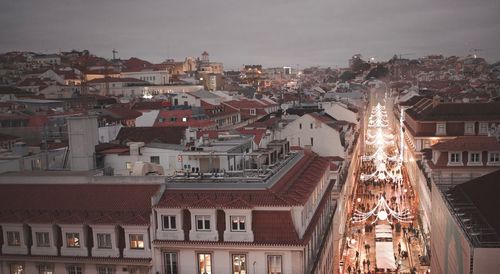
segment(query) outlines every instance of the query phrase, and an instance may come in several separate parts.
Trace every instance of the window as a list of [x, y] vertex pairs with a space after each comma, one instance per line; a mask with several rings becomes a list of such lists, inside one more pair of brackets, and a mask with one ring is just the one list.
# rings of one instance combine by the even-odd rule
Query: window
[[107, 233], [97, 233], [97, 240], [98, 248], [107, 249], [111, 249], [112, 247], [111, 234]]
[[198, 215], [196, 216], [195, 216], [197, 228], [197, 230], [210, 230], [210, 216], [206, 215]]
[[19, 263], [12, 263], [14, 264], [10, 264], [10, 273], [13, 274], [24, 274], [24, 265]]
[[446, 135], [446, 123], [437, 123], [436, 126], [436, 135]]
[[457, 164], [461, 162], [461, 156], [460, 158], [461, 153], [459, 152], [450, 152], [449, 159], [449, 163], [453, 164]]
[[80, 244], [79, 233], [66, 233], [66, 237], [67, 247], [78, 248], [80, 247]]
[[470, 152], [469, 155], [469, 164], [480, 164], [481, 162], [481, 153], [479, 152]]
[[127, 170], [131, 170], [132, 168], [132, 163], [130, 162], [126, 162], [126, 168]]
[[256, 115], [256, 109], [250, 109], [250, 115]]
[[268, 255], [267, 258], [267, 262], [268, 274], [282, 274], [282, 256], [280, 255]]
[[176, 216], [172, 215], [164, 215], [163, 214], [162, 219], [163, 230], [176, 230]]
[[35, 234], [36, 238], [36, 242], [38, 247], [48, 247], [50, 246], [49, 233], [50, 232], [36, 232]]
[[313, 123], [310, 123], [310, 129], [313, 129]]
[[160, 157], [158, 156], [150, 156], [150, 161], [151, 163], [160, 164]]
[[115, 268], [110, 266], [98, 266], [97, 269], [98, 274], [114, 274], [115, 272]]
[[302, 129], [302, 125], [303, 124], [299, 123], [299, 129]]
[[475, 134], [474, 123], [475, 122], [466, 122], [465, 125], [465, 130], [464, 134], [467, 135], [473, 135]]
[[198, 264], [199, 268], [198, 274], [212, 274], [212, 270], [211, 265], [212, 265], [211, 258], [211, 254], [207, 253], [202, 253], [198, 254]]
[[488, 162], [491, 163], [499, 163], [500, 161], [500, 152], [489, 152]]
[[298, 145], [300, 148], [300, 137], [298, 137]]
[[243, 255], [239, 254], [240, 255], [232, 255], [232, 265], [233, 267], [232, 274], [247, 274], [246, 257], [247, 256]]
[[230, 217], [231, 221], [231, 231], [244, 231], [246, 230], [245, 223], [245, 216], [232, 216]]
[[76, 265], [70, 265], [72, 266], [68, 266], [67, 269], [68, 274], [83, 274], [82, 266]]
[[20, 236], [20, 232], [16, 231], [7, 231], [7, 242], [8, 246], [19, 246], [21, 245]]
[[52, 274], [54, 273], [54, 269], [53, 265], [43, 264], [39, 264], [41, 265], [38, 265], [39, 274]]
[[144, 245], [143, 234], [130, 234], [129, 236], [130, 244], [130, 248], [133, 249], [144, 249]]
[[479, 125], [479, 134], [482, 135], [486, 135], [488, 132], [488, 123], [486, 122], [481, 122]]
[[178, 273], [177, 264], [177, 253], [173, 252], [165, 252], [164, 255], [165, 274], [176, 274]]
[[315, 145], [314, 144], [314, 140], [312, 136], [310, 139], [311, 142], [311, 146]]

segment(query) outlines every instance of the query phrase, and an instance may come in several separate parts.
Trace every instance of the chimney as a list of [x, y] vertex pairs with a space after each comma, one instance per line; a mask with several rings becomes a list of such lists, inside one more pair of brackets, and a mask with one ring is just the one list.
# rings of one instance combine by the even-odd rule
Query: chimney
[[71, 170], [80, 171], [87, 171], [95, 169], [95, 147], [98, 143], [98, 129], [97, 116], [89, 115], [87, 116], [82, 116], [68, 117], [67, 120], [69, 140], [70, 160], [70, 164]]
[[136, 156], [140, 155], [140, 148], [144, 146], [144, 142], [129, 142], [128, 141], [127, 146], [129, 146], [130, 151], [130, 155], [132, 156]]

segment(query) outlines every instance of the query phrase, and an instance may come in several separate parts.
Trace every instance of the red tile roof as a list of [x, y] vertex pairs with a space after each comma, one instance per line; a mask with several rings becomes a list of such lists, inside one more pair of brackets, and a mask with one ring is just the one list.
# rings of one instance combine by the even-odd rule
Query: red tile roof
[[270, 189], [241, 191], [235, 190], [181, 190], [171, 189], [165, 192], [156, 207], [163, 208], [202, 208], [206, 207], [213, 208], [251, 208], [257, 206], [288, 206], [303, 205], [305, 203], [323, 175], [329, 169], [329, 162], [326, 158], [320, 157], [309, 151], [305, 151], [303, 157], [283, 176]]
[[120, 82], [127, 83], [146, 83], [148, 82], [139, 79], [133, 78], [125, 78], [111, 77], [108, 77], [104, 78], [98, 78], [88, 81], [87, 84], [107, 83], [116, 83]]
[[144, 225], [149, 224], [149, 215], [151, 211], [151, 197], [159, 190], [159, 185], [74, 185], [70, 184], [58, 185], [10, 185], [0, 185], [0, 222], [9, 222], [39, 223], [94, 224], [133, 224]]
[[500, 150], [500, 142], [496, 141], [496, 137], [480, 136], [461, 136], [456, 138], [449, 140], [444, 141], [436, 144], [431, 147], [433, 150], [444, 151], [491, 151]]
[[241, 129], [236, 129], [239, 133], [247, 135], [252, 135], [254, 136], [253, 141], [254, 139], [255, 144], [259, 145], [263, 137], [266, 133], [266, 129], [245, 129], [239, 128]]
[[252, 213], [252, 230], [254, 234], [254, 243], [263, 244], [296, 244], [300, 242], [300, 238], [295, 229], [290, 211], [276, 211], [254, 210]]

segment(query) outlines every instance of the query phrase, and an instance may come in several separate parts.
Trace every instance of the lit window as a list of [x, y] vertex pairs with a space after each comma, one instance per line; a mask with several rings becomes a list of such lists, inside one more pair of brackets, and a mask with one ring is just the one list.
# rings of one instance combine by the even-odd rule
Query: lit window
[[211, 264], [212, 266], [211, 258], [211, 254], [207, 253], [202, 253], [198, 254], [198, 274], [212, 274], [212, 269]]
[[461, 162], [461, 153], [459, 152], [450, 152], [449, 161], [451, 163], [456, 164]]
[[245, 223], [245, 216], [232, 216], [230, 217], [231, 221], [231, 231], [244, 231], [246, 230]]
[[244, 255], [232, 255], [232, 263], [233, 269], [232, 273], [235, 274], [246, 274], [247, 272], [246, 260], [246, 256]]
[[111, 235], [112, 234], [106, 233], [97, 233], [97, 238], [98, 248], [106, 249], [110, 249], [112, 248]]
[[35, 233], [37, 245], [39, 247], [48, 247], [50, 246], [49, 233], [50, 232], [37, 232]]
[[470, 152], [469, 155], [469, 163], [476, 164], [480, 163], [481, 161], [481, 153], [479, 152]]
[[68, 247], [75, 248], [79, 248], [80, 246], [80, 244], [79, 233], [66, 233], [67, 248]]
[[267, 262], [268, 274], [282, 274], [282, 256], [280, 255], [270, 255], [268, 256], [267, 257]]
[[54, 266], [52, 265], [44, 264], [40, 264], [42, 265], [38, 265], [39, 274], [53, 274], [54, 272]]
[[130, 248], [133, 249], [144, 249], [144, 245], [143, 234], [130, 234], [129, 236], [130, 244]]
[[106, 266], [98, 266], [97, 269], [98, 274], [113, 274], [115, 273], [115, 269], [114, 267]]
[[177, 259], [177, 253], [173, 252], [166, 252], [165, 254], [164, 252], [165, 268], [165, 273], [168, 274], [178, 274]]
[[83, 270], [82, 266], [76, 265], [72, 265], [67, 267], [68, 274], [83, 274]]
[[163, 230], [176, 230], [176, 216], [172, 215], [164, 215], [163, 217], [162, 215]]
[[131, 170], [132, 168], [132, 163], [130, 162], [126, 162], [126, 168], [127, 170]]
[[197, 215], [196, 217], [195, 215], [197, 230], [210, 230], [210, 216], [206, 215]]
[[21, 245], [20, 234], [18, 231], [7, 231], [7, 242], [8, 246], [19, 246]]
[[10, 273], [13, 274], [24, 274], [24, 265], [19, 263], [12, 263], [14, 264], [10, 264]]

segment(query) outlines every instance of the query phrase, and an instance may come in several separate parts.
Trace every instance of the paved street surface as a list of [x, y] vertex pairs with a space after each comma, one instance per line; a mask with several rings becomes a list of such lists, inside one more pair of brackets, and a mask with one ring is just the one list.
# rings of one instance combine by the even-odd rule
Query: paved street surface
[[[378, 224], [391, 224], [388, 220], [376, 220], [374, 215], [365, 221], [358, 223], [349, 222], [345, 241], [344, 254], [342, 254], [343, 268], [340, 273], [427, 273], [429, 267], [420, 265], [419, 257], [422, 253], [423, 245], [419, 240], [418, 205], [418, 198], [410, 183], [409, 179], [403, 164], [403, 183], [401, 187], [396, 186], [391, 183], [374, 182], [372, 179], [365, 182], [360, 181], [360, 173], [372, 173], [366, 171], [371, 167], [371, 163], [364, 162], [360, 164], [361, 169], [356, 174], [356, 183], [351, 202], [352, 207], [364, 212], [372, 210], [378, 202], [381, 194], [385, 197], [391, 207], [402, 209], [409, 208], [414, 218], [412, 222], [405, 223], [392, 219], [393, 250], [396, 263], [392, 270], [376, 270], [375, 233], [374, 226]], [[372, 89], [368, 107], [366, 111], [366, 116], [370, 114], [372, 107], [379, 103], [384, 104], [386, 86]], [[390, 128], [395, 135], [400, 133], [394, 131], [394, 122], [391, 105], [387, 105], [387, 113], [389, 118]], [[365, 144], [364, 138], [360, 138], [361, 151], [372, 153]], [[394, 154], [394, 148], [387, 150]], [[367, 117], [362, 124], [367, 125]], [[360, 135], [364, 137], [365, 133]]]

